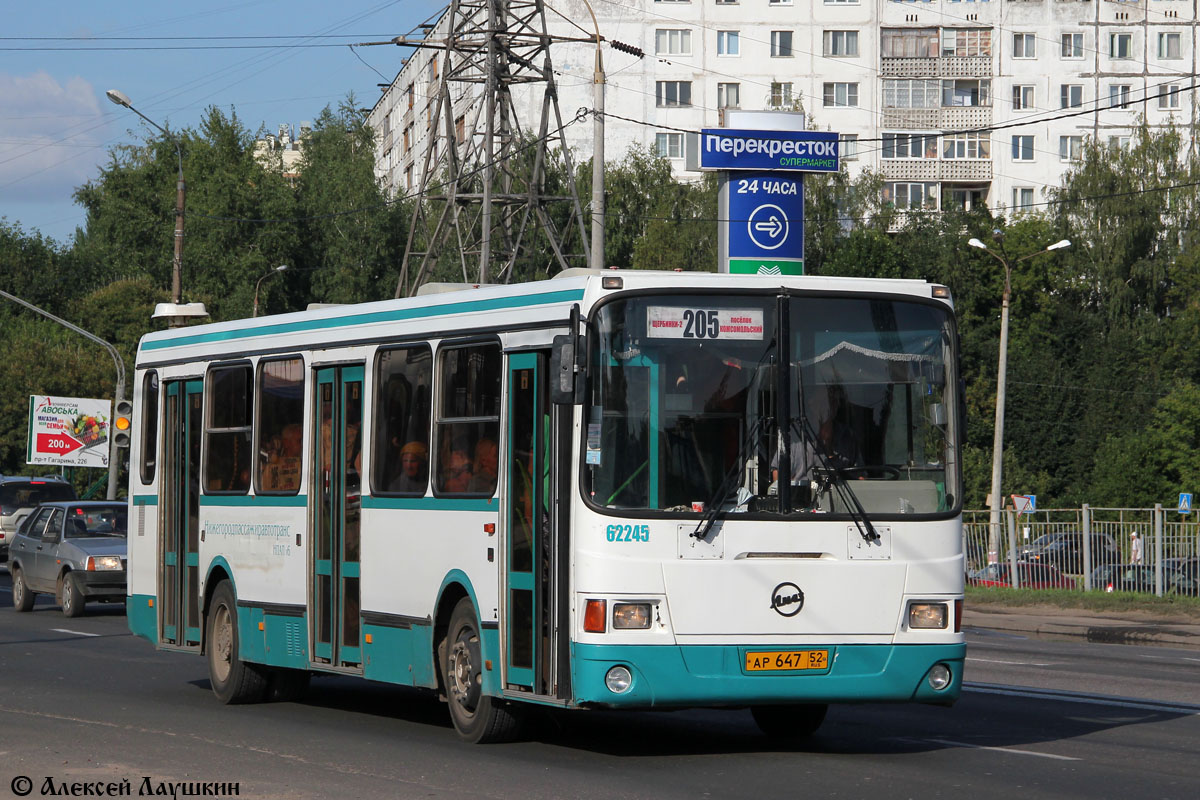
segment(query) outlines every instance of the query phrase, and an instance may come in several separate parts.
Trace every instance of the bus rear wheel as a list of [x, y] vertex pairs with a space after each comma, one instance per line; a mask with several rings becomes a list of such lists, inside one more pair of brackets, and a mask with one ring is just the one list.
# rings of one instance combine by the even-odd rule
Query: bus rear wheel
[[228, 581], [221, 581], [214, 592], [207, 619], [208, 627], [206, 641], [211, 686], [218, 699], [224, 704], [235, 704], [259, 702], [266, 698], [268, 683], [264, 672], [254, 665], [241, 661], [237, 623], [236, 599]]
[[461, 738], [471, 743], [490, 743], [510, 741], [517, 737], [520, 731], [520, 718], [512, 708], [503, 702], [482, 693], [481, 672], [483, 665], [480, 637], [474, 609], [470, 601], [464, 597], [456, 606], [451, 616], [446, 638], [440, 649], [441, 671], [451, 718], [455, 728]]
[[793, 740], [807, 738], [816, 732], [825, 719], [828, 709], [828, 704], [809, 704], [805, 705], [759, 706], [750, 709], [754, 720], [762, 732], [772, 738]]

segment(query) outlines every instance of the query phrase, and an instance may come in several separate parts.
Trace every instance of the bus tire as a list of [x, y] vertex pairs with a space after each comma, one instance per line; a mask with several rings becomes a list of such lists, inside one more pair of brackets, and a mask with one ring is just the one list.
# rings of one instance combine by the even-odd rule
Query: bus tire
[[463, 598], [456, 605], [450, 619], [444, 646], [439, 649], [441, 656], [441, 671], [451, 718], [459, 737], [471, 743], [490, 743], [511, 741], [519, 735], [521, 719], [511, 706], [496, 698], [482, 694], [481, 682], [482, 658], [479, 630], [474, 609], [469, 599]]
[[16, 612], [30, 612], [34, 606], [36, 594], [30, 590], [23, 575], [23, 571], [17, 567], [12, 574], [12, 589], [13, 605]]
[[762, 732], [772, 738], [793, 740], [807, 738], [816, 732], [825, 719], [828, 709], [828, 704], [808, 704], [802, 705], [756, 706], [750, 709], [754, 720]]
[[219, 700], [226, 704], [236, 704], [260, 702], [265, 698], [268, 687], [267, 679], [261, 668], [241, 660], [237, 621], [236, 597], [228, 581], [221, 581], [214, 592], [207, 618], [207, 657], [212, 689]]
[[86, 601], [80, 588], [78, 581], [73, 573], [69, 572], [62, 577], [61, 586], [61, 608], [63, 615], [70, 618], [79, 617], [84, 613]]
[[268, 676], [266, 698], [268, 702], [299, 702], [305, 697], [309, 686], [311, 674], [306, 670], [276, 667], [271, 669]]

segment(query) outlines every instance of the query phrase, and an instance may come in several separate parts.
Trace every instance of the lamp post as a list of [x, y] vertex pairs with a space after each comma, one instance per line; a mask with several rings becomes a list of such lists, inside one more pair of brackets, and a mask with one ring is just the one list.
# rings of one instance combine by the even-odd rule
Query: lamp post
[[111, 89], [106, 91], [106, 96], [114, 103], [128, 108], [172, 141], [177, 151], [178, 168], [173, 268], [172, 277], [172, 301], [178, 307], [182, 302], [181, 274], [184, 227], [185, 184], [182, 165], [182, 154], [179, 140], [165, 129], [133, 107], [130, 98], [119, 90]]
[[[993, 235], [999, 246], [1000, 253], [994, 251], [977, 238], [970, 239], [967, 245], [983, 250], [1000, 262], [1004, 269], [1005, 282], [1003, 294], [997, 384], [997, 394], [994, 430], [992, 478], [990, 504], [988, 550], [987, 559], [989, 564], [999, 562], [1000, 514], [1003, 504], [1001, 489], [1003, 434], [1006, 390], [1007, 353], [1011, 288], [1011, 265], [1003, 250], [1001, 230], [994, 230]], [[1014, 263], [1020, 263], [1041, 254], [1071, 246], [1071, 241], [1064, 239], [1018, 259]]]
[[605, 90], [606, 78], [602, 61], [601, 37], [596, 17], [590, 3], [584, 0], [596, 30], [595, 37], [595, 56], [593, 80], [593, 98], [594, 104], [593, 123], [593, 177], [592, 181], [590, 267], [594, 269], [603, 269], [605, 261], [605, 201], [604, 168]]
[[284, 264], [276, 267], [258, 279], [256, 283], [253, 306], [253, 317], [257, 317], [259, 305], [259, 288], [264, 280], [270, 277], [288, 269], [288, 265]]

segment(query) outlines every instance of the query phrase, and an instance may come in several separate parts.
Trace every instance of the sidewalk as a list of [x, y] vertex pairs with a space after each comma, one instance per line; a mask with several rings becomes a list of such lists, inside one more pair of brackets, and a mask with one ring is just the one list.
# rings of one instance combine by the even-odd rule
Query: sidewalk
[[1200, 621], [1185, 619], [1165, 619], [1135, 612], [1120, 615], [1106, 614], [1093, 614], [1077, 609], [1065, 609], [1042, 606], [1009, 608], [990, 606], [965, 608], [963, 614], [963, 629], [979, 629], [1040, 638], [1077, 640], [1097, 643], [1160, 646], [1200, 650]]

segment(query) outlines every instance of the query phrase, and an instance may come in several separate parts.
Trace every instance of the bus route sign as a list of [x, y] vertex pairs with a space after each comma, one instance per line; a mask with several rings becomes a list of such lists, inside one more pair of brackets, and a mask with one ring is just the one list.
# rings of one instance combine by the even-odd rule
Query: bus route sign
[[839, 168], [839, 134], [826, 131], [753, 130], [716, 128], [701, 130], [699, 166], [701, 170], [760, 170], [810, 172], [837, 172]]

